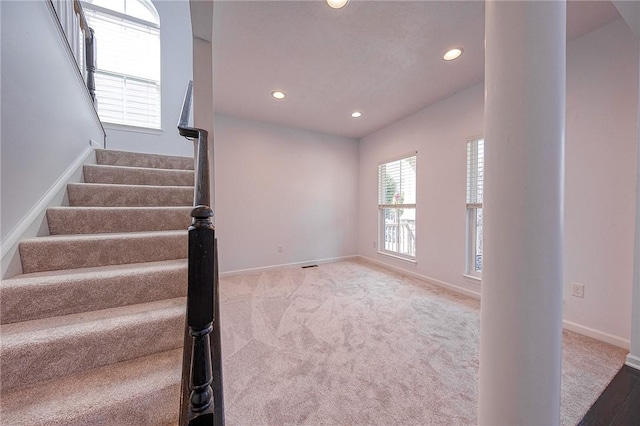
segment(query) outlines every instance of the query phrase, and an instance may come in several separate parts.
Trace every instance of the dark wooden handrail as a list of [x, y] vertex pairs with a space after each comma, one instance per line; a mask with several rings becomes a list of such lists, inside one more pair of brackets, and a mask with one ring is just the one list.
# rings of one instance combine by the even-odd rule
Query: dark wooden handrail
[[88, 32], [90, 28], [87, 22], [80, 0], [74, 0], [73, 4], [76, 15], [78, 15], [79, 19], [80, 26], [83, 31]]
[[48, 1], [54, 13], [58, 16], [58, 21], [65, 36], [70, 50], [74, 56], [78, 65], [78, 68], [82, 76], [94, 105], [96, 104], [95, 85], [96, 59], [96, 39], [94, 30], [90, 28], [80, 1], [76, 0], [72, 1], [73, 8], [72, 13], [76, 15], [78, 19], [77, 23], [82, 34], [84, 45], [84, 63], [86, 72], [85, 76], [76, 57], [77, 53], [71, 45], [75, 45], [76, 40], [71, 41], [71, 37], [77, 33], [71, 32], [69, 26], [76, 21], [66, 20], [61, 15], [61, 10], [54, 4], [52, 0]]
[[193, 224], [189, 227], [188, 280], [186, 319], [184, 341], [180, 412], [180, 426], [212, 425], [224, 426], [224, 406], [223, 395], [219, 303], [219, 283], [217, 253], [217, 244], [214, 227], [211, 219], [214, 213], [210, 206], [208, 152], [208, 131], [188, 126], [193, 97], [193, 82], [189, 81], [178, 125], [180, 135], [193, 140], [195, 145], [195, 165], [194, 208], [191, 213]]
[[196, 168], [195, 185], [194, 206], [210, 206], [209, 168], [208, 163], [208, 132], [203, 129], [193, 128], [188, 125], [191, 110], [193, 95], [193, 82], [190, 81], [187, 88], [179, 122], [178, 127], [181, 136], [194, 139], [195, 146]]
[[96, 103], [95, 88], [96, 54], [96, 39], [94, 30], [89, 26], [82, 6], [79, 0], [73, 0], [74, 13], [78, 16], [80, 27], [84, 35], [84, 45], [85, 67], [87, 72], [86, 79], [86, 85], [94, 105]]
[[[88, 30], [85, 33], [85, 57], [86, 63], [85, 67], [87, 72], [86, 81], [87, 88], [94, 104], [96, 103], [95, 86], [96, 61], [97, 55], [96, 49], [97, 47], [95, 33], [93, 29], [87, 26]], [[85, 21], [84, 20], [86, 26], [86, 19]]]

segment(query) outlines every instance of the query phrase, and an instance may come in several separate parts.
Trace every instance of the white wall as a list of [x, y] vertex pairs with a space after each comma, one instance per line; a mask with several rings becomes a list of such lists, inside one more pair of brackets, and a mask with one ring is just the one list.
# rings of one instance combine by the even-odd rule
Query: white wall
[[88, 152], [90, 138], [102, 144], [103, 133], [86, 89], [65, 44], [57, 23], [45, 1], [33, 2], [0, 2], [1, 14], [1, 90], [2, 94], [1, 117], [2, 122], [1, 135], [1, 233], [3, 246], [7, 243], [7, 236], [16, 230], [21, 221], [52, 189], [56, 182], [77, 159]]
[[[213, 122], [214, 118], [213, 105], [213, 68], [212, 45], [209, 41], [195, 37], [193, 38], [194, 84], [193, 124], [195, 128], [205, 129], [213, 138]], [[209, 182], [211, 190], [210, 199], [211, 207], [215, 209], [215, 183], [214, 154], [213, 149], [209, 149], [209, 161], [210, 177]]]
[[[359, 254], [374, 260], [475, 292], [479, 292], [479, 284], [462, 276], [465, 271], [466, 177], [466, 142], [468, 138], [481, 134], [483, 129], [483, 87], [478, 85], [451, 97], [360, 140], [359, 200]], [[373, 244], [378, 241], [377, 189], [377, 167], [380, 163], [417, 150], [417, 177], [416, 264], [394, 259], [378, 253]]]
[[[630, 30], [621, 19], [571, 42], [567, 55], [566, 189], [565, 202], [565, 319], [628, 340], [630, 336], [634, 230], [638, 75], [638, 42]], [[585, 283], [585, 298], [581, 299], [570, 296], [569, 286], [572, 282]]]
[[[632, 294], [632, 316], [630, 352], [627, 357], [626, 364], [640, 370], [640, 92], [638, 98], [638, 121], [639, 125], [637, 142], [638, 152], [636, 167], [636, 200], [635, 225], [634, 260], [633, 285]], [[626, 9], [627, 5], [622, 5], [616, 0], [615, 4], [621, 12], [627, 23], [634, 31], [635, 35], [640, 38], [640, 3], [636, 4], [635, 11], [631, 10], [624, 12], [621, 7]], [[638, 81], [640, 82], [640, 72]]]
[[[578, 325], [573, 328], [625, 346], [630, 338], [635, 182], [638, 46], [631, 32], [620, 19], [600, 29], [568, 43], [567, 84], [565, 270], [565, 297], [564, 320]], [[467, 137], [483, 132], [483, 87], [479, 85], [451, 97], [360, 140], [359, 200], [359, 255], [471, 291], [479, 291], [479, 285], [462, 277], [465, 266], [465, 222], [466, 158], [465, 144]], [[378, 255], [372, 245], [377, 238], [377, 163], [418, 150], [417, 265]], [[585, 298], [580, 300], [569, 295], [570, 282], [585, 283]]]
[[[192, 39], [190, 13], [188, 0], [152, 1], [160, 16], [161, 46], [161, 123], [162, 131], [127, 129], [123, 126], [116, 126], [105, 124], [107, 135], [107, 147], [111, 149], [161, 154], [193, 156], [193, 147], [191, 143], [179, 136], [176, 128], [188, 81], [192, 79], [193, 72]], [[99, 37], [97, 33], [98, 45], [99, 50]]]
[[[639, 125], [638, 134], [638, 149], [636, 167], [636, 199], [634, 249], [634, 264], [632, 293], [632, 313], [631, 336], [630, 352], [627, 356], [626, 364], [640, 370], [640, 92], [638, 98], [638, 121]], [[638, 28], [640, 28], [640, 13], [638, 16]], [[638, 81], [640, 82], [640, 72]]]
[[[357, 253], [357, 190], [358, 146], [355, 140], [274, 125], [254, 122], [215, 114], [216, 225], [221, 272], [225, 272], [353, 255]], [[276, 251], [278, 244], [283, 246], [283, 252]]]
[[630, 28], [636, 35], [638, 37], [640, 37], [640, 3], [631, 1], [621, 0], [613, 0], [612, 2], [618, 10], [618, 11], [625, 20]]
[[214, 115], [213, 108], [213, 69], [212, 46], [211, 42], [197, 38], [193, 38], [193, 52], [194, 70], [193, 74], [194, 88], [194, 109], [193, 114], [195, 127], [206, 129], [207, 131], [211, 132], [213, 128], [213, 119]]

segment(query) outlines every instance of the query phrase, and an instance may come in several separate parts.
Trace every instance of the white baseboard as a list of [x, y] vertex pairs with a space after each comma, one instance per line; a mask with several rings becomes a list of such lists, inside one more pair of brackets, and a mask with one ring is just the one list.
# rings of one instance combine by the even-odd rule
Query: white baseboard
[[346, 256], [313, 260], [283, 264], [261, 267], [238, 270], [223, 272], [219, 273], [221, 277], [230, 276], [248, 273], [259, 273], [272, 270], [286, 268], [298, 267], [307, 265], [322, 264], [335, 262], [345, 260], [358, 258], [358, 255], [349, 255], [351, 256]]
[[[450, 290], [478, 299], [480, 299], [481, 294], [477, 292], [435, 279], [382, 262], [370, 258], [365, 256], [359, 255], [358, 257], [364, 261], [372, 263], [392, 270], [404, 275], [420, 279]], [[565, 320], [563, 320], [563, 328], [591, 338], [629, 350], [630, 346], [630, 341], [621, 337]], [[640, 358], [634, 357], [630, 360], [628, 356], [627, 364], [635, 362], [640, 370]]]
[[563, 320], [563, 328], [577, 333], [589, 337], [629, 350], [630, 346], [630, 341], [621, 337], [617, 336], [588, 327], [565, 320]]
[[625, 365], [640, 370], [640, 357], [631, 354], [627, 354]]
[[22, 273], [18, 252], [18, 245], [21, 240], [49, 234], [45, 218], [46, 208], [63, 205], [66, 201], [66, 183], [82, 181], [82, 168], [83, 164], [95, 163], [95, 157], [90, 158], [95, 149], [89, 144], [67, 168], [31, 209], [27, 212], [23, 218], [6, 236], [0, 243], [1, 273], [2, 279]]
[[90, 138], [89, 145], [95, 149], [103, 149], [105, 148], [104, 144], [104, 140], [102, 144]]
[[461, 294], [471, 297], [480, 300], [480, 293], [472, 290], [438, 280], [418, 273], [409, 271], [383, 262], [378, 261], [362, 255], [357, 256], [363, 261], [368, 262], [387, 268], [404, 275], [422, 280]]

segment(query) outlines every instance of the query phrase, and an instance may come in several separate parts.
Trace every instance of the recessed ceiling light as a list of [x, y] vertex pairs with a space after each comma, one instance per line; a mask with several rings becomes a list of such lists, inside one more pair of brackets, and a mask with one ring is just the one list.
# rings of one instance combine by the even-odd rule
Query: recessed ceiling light
[[443, 57], [444, 60], [449, 61], [456, 59], [462, 55], [463, 51], [461, 48], [455, 48], [446, 52]]
[[342, 8], [350, 1], [348, 0], [326, 0], [328, 5], [332, 8], [337, 9]]
[[351, 115], [352, 118], [360, 118], [362, 115], [362, 113], [357, 111], [355, 113], [354, 111]]
[[274, 98], [279, 99], [283, 99], [287, 96], [286, 95], [284, 92], [280, 91], [274, 91], [271, 93]]

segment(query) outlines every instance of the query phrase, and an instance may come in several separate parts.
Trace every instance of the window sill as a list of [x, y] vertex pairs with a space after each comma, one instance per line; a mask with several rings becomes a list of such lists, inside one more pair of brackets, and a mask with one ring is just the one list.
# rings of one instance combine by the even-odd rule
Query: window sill
[[381, 251], [377, 251], [377, 253], [391, 258], [403, 261], [414, 264], [417, 264], [417, 260], [396, 255], [392, 253]]
[[105, 122], [103, 122], [103, 127], [108, 130], [126, 131], [127, 132], [141, 133], [155, 135], [162, 135], [164, 131], [160, 128], [151, 128], [120, 124]]
[[481, 283], [481, 277], [467, 274], [463, 274], [463, 277], [468, 280], [476, 283], [479, 284]]

